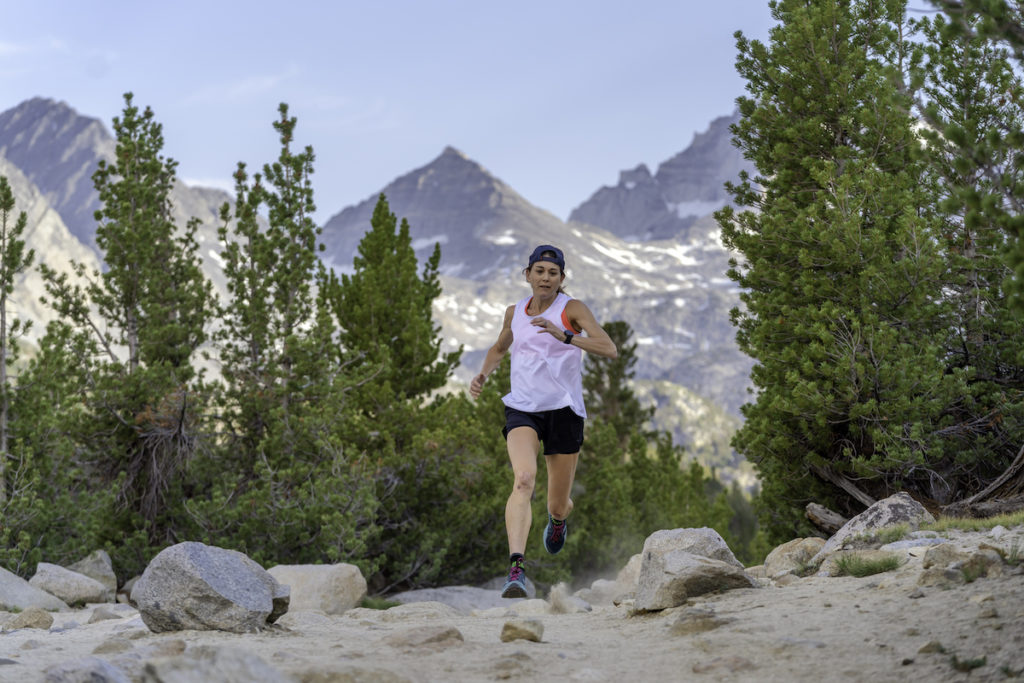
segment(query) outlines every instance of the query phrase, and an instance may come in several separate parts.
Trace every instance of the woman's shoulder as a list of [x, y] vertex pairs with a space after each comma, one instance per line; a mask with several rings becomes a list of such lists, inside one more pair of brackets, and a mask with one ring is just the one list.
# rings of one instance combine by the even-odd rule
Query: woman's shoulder
[[568, 310], [574, 309], [581, 310], [588, 308], [582, 301], [582, 300], [564, 295], [568, 298], [565, 302], [565, 308]]

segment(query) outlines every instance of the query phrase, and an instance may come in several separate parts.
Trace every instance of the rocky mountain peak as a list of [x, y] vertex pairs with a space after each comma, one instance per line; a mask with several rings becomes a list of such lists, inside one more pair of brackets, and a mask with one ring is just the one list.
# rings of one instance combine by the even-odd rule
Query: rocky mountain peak
[[[441, 272], [450, 275], [470, 276], [467, 264], [485, 264], [483, 272], [473, 273], [472, 277], [486, 277], [487, 273], [509, 270], [514, 265], [507, 261], [507, 246], [523, 240], [524, 236], [549, 234], [564, 225], [556, 217], [533, 206], [512, 188], [454, 147], [448, 146], [433, 161], [398, 178], [381, 190], [398, 219], [408, 218], [414, 248], [420, 261], [428, 257], [436, 243], [442, 244]], [[328, 220], [323, 229], [326, 259], [342, 272], [350, 267], [360, 240], [370, 228], [370, 220], [378, 198], [376, 194], [355, 205], [345, 209]]]
[[697, 133], [688, 147], [659, 165], [655, 178], [667, 202], [674, 204], [689, 202], [706, 202], [724, 204], [730, 199], [724, 188], [724, 181], [735, 180], [741, 170], [752, 168], [732, 142], [731, 126], [739, 121], [738, 111], [731, 115], [720, 117], [713, 120], [706, 131]]
[[702, 216], [706, 216], [727, 203], [729, 198], [723, 186], [726, 181], [735, 180], [742, 169], [753, 169], [751, 165], [732, 144], [730, 126], [739, 120], [738, 113], [714, 119], [706, 131], [697, 133], [687, 148], [659, 165], [653, 177], [644, 163], [632, 170], [620, 172], [619, 183], [613, 187], [604, 186], [571, 213], [570, 220], [603, 228], [622, 238], [643, 241], [666, 239], [688, 240], [690, 227]]
[[53, 208], [59, 212], [71, 233], [88, 246], [95, 248], [94, 234], [95, 228], [94, 212], [100, 207], [91, 183], [80, 179], [90, 179], [101, 158], [113, 159], [115, 144], [112, 136], [98, 119], [82, 116], [66, 103], [38, 96], [0, 114], [0, 155], [23, 170], [28, 179], [36, 186]]
[[652, 183], [654, 182], [654, 178], [646, 164], [642, 163], [632, 170], [625, 170], [620, 172], [619, 184], [625, 186]]

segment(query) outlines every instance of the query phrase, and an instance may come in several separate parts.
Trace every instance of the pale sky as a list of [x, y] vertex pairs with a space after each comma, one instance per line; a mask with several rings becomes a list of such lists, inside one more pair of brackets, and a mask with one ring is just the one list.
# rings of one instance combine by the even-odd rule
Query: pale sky
[[227, 188], [238, 160], [254, 169], [275, 158], [280, 148], [271, 124], [282, 101], [298, 119], [297, 144], [313, 146], [317, 156], [314, 180], [319, 222], [376, 193], [395, 178], [432, 161], [448, 145], [456, 147], [535, 204], [563, 219], [601, 186], [617, 184], [619, 172], [645, 162], [652, 170], [685, 147], [713, 118], [731, 113], [744, 85], [735, 71], [735, 30], [764, 41], [772, 24], [767, 0], [563, 0], [501, 2], [438, 0], [196, 2], [1, 0], [0, 5], [0, 112], [36, 95], [64, 101], [80, 113], [103, 120], [107, 127], [123, 107], [122, 93], [133, 91], [136, 104], [151, 106], [165, 130], [165, 155], [179, 161], [179, 176], [188, 182]]

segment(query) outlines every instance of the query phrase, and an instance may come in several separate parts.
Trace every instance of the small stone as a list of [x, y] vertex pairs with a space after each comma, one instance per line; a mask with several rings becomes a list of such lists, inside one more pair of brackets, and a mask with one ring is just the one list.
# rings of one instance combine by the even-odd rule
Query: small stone
[[912, 658], [905, 658], [901, 661], [901, 665], [906, 666], [914, 663], [914, 659]]
[[696, 608], [686, 608], [668, 628], [670, 633], [674, 635], [689, 635], [709, 631], [734, 622], [734, 618], [725, 618], [717, 616], [712, 610]]
[[970, 597], [969, 601], [976, 604], [980, 604], [986, 602], [990, 602], [994, 601], [994, 596], [991, 594], [978, 594]]
[[33, 628], [45, 630], [49, 629], [53, 624], [54, 619], [51, 614], [40, 608], [30, 608], [18, 614], [4, 625], [3, 630], [10, 631], [26, 628]]
[[732, 656], [718, 657], [705, 661], [696, 663], [692, 667], [693, 673], [706, 673], [718, 670], [723, 670], [729, 673], [736, 673], [742, 671], [749, 671], [757, 668], [753, 662], [746, 658], [734, 655]]
[[917, 652], [923, 654], [932, 653], [941, 653], [945, 652], [945, 648], [938, 641], [932, 640], [927, 643], [921, 647]]
[[503, 626], [500, 638], [502, 642], [510, 642], [516, 640], [525, 640], [535, 642], [542, 642], [543, 631], [544, 629], [542, 622], [536, 619], [519, 619], [506, 622]]
[[134, 648], [129, 642], [123, 639], [113, 638], [104, 641], [98, 645], [93, 649], [92, 654], [96, 655], [109, 654], [118, 654], [130, 651]]
[[924, 591], [920, 587], [916, 588], [908, 594], [908, 598], [913, 599], [917, 599], [925, 597]]
[[978, 617], [983, 619], [987, 619], [998, 618], [998, 612], [994, 606], [989, 606], [984, 608], [979, 612]]
[[920, 635], [919, 629], [912, 627], [906, 630], [903, 634], [909, 637], [915, 637]]
[[410, 628], [398, 632], [390, 636], [387, 640], [388, 644], [397, 647], [407, 647], [440, 646], [453, 644], [457, 642], [463, 642], [464, 638], [461, 632], [453, 626], [438, 626]]
[[87, 623], [91, 624], [106, 620], [121, 619], [122, 617], [109, 607], [105, 605], [99, 605], [93, 612]]

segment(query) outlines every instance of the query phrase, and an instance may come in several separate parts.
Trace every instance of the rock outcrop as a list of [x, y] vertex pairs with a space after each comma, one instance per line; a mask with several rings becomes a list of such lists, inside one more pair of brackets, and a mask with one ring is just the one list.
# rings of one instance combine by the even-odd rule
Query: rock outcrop
[[734, 556], [723, 539], [712, 528], [680, 529], [654, 532], [645, 542], [634, 607], [642, 611], [655, 611], [682, 605], [689, 598], [714, 591], [757, 587], [756, 581], [744, 571], [744, 567]]
[[184, 542], [165, 549], [152, 560], [133, 588], [132, 599], [137, 605], [144, 623], [154, 632], [176, 631], [185, 629], [218, 630], [240, 633], [254, 632], [265, 628], [288, 610], [289, 591], [258, 564], [241, 553], [194, 542]]
[[853, 518], [831, 537], [812, 559], [811, 563], [820, 564], [831, 554], [846, 547], [851, 544], [884, 528], [899, 525], [905, 525], [912, 530], [918, 529], [922, 523], [935, 521], [933, 516], [919, 503], [905, 493], [901, 492], [878, 501], [863, 512]]
[[33, 577], [29, 580], [29, 584], [47, 592], [59, 598], [69, 605], [79, 605], [89, 603], [109, 602], [113, 600], [113, 591], [98, 581], [85, 575], [54, 564], [40, 562]]
[[360, 604], [367, 594], [367, 584], [358, 567], [344, 563], [329, 565], [277, 565], [266, 571], [280, 583], [290, 588], [289, 610], [318, 610], [328, 614], [340, 614]]
[[31, 585], [28, 581], [0, 567], [0, 610], [10, 611], [17, 610], [26, 610], [32, 608], [38, 608], [46, 610], [57, 610], [68, 609], [68, 605], [62, 600], [46, 591]]

